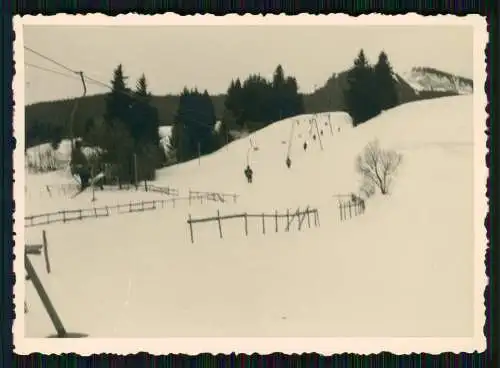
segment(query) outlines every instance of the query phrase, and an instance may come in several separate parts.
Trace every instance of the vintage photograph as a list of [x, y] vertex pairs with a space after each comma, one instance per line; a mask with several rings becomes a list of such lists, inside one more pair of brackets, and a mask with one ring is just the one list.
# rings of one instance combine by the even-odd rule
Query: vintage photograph
[[[15, 29], [15, 133], [16, 269], [14, 338], [16, 347], [36, 341], [54, 345], [72, 338], [72, 347], [106, 338], [119, 346], [121, 339], [240, 339], [260, 338], [279, 349], [282, 338], [330, 340], [349, 339], [352, 353], [362, 349], [364, 339], [380, 341], [378, 350], [391, 350], [400, 339], [410, 351], [428, 341], [461, 351], [484, 350], [484, 305], [486, 232], [483, 225], [487, 210], [485, 194], [486, 110], [484, 50], [487, 42], [486, 23], [482, 17], [366, 16], [225, 16], [68, 16], [17, 17]], [[391, 345], [380, 345], [381, 338], [391, 340]], [[297, 353], [307, 345], [297, 342]]]

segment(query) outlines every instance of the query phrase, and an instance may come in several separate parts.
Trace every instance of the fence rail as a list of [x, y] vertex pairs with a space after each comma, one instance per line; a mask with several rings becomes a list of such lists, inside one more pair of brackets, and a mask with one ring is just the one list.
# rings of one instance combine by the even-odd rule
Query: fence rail
[[[175, 188], [153, 185], [150, 184], [144, 181], [144, 185], [140, 185], [136, 186], [133, 184], [110, 185], [111, 184], [99, 185], [95, 185], [95, 190], [100, 191], [117, 191], [138, 190], [148, 192], [156, 192], [165, 194], [171, 196], [179, 196], [179, 190]], [[73, 194], [80, 190], [80, 185], [75, 183], [64, 183], [66, 184], [49, 185], [45, 185], [42, 190], [47, 192], [50, 198], [55, 194], [61, 195]], [[28, 194], [27, 188], [25, 188], [25, 193]]]
[[193, 201], [199, 199], [201, 203], [208, 202], [205, 195], [193, 195], [190, 197], [174, 197], [166, 199], [142, 201], [132, 201], [125, 203], [115, 205], [82, 209], [63, 210], [49, 213], [45, 213], [25, 216], [25, 227], [31, 227], [60, 222], [65, 223], [78, 220], [82, 220], [86, 218], [90, 218], [109, 217], [114, 211], [118, 214], [122, 214], [146, 211], [167, 208], [170, 204], [174, 209], [178, 202], [185, 202], [191, 205]]
[[189, 197], [204, 198], [211, 201], [225, 203], [227, 199], [232, 199], [233, 203], [236, 203], [239, 195], [234, 193], [211, 192], [198, 191], [194, 191], [190, 189], [189, 192]]
[[311, 214], [313, 218], [315, 227], [320, 226], [318, 209], [312, 209], [308, 207], [302, 211], [299, 209], [292, 213], [287, 209], [286, 213], [279, 213], [276, 209], [274, 213], [262, 213], [256, 214], [242, 213], [223, 215], [222, 216], [218, 210], [217, 215], [212, 217], [199, 218], [193, 219], [190, 214], [186, 223], [189, 225], [190, 236], [191, 242], [194, 243], [194, 237], [193, 224], [211, 222], [217, 222], [220, 238], [223, 239], [222, 222], [224, 220], [242, 218], [244, 219], [244, 232], [247, 237], [249, 233], [248, 228], [248, 219], [253, 218], [257, 218], [261, 219], [262, 225], [262, 233], [266, 235], [266, 219], [274, 219], [274, 228], [275, 232], [279, 232], [279, 219], [286, 219], [285, 231], [290, 231], [291, 225], [294, 221], [294, 219], [297, 219], [298, 231], [302, 229], [306, 217], [309, 229], [311, 226]]

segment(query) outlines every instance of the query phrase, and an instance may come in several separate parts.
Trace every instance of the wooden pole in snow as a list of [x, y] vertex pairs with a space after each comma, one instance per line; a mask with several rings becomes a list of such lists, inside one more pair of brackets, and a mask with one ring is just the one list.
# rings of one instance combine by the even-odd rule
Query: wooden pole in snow
[[44, 229], [42, 232], [43, 248], [43, 250], [46, 266], [47, 273], [51, 273], [51, 268], [48, 253], [48, 245], [46, 236], [46, 232]]
[[200, 167], [201, 164], [201, 149], [199, 141], [197, 145], [198, 151], [198, 161]]
[[53, 325], [57, 332], [57, 337], [66, 337], [67, 333], [60, 318], [57, 313], [37, 274], [27, 254], [26, 253], [24, 257], [25, 261], [25, 268], [27, 272], [28, 276], [32, 282], [51, 320]]
[[134, 176], [136, 190], [138, 187], [138, 177], [137, 160], [137, 155], [134, 153], [133, 157], [134, 161]]
[[221, 225], [220, 211], [218, 209], [217, 212], [217, 218], [219, 230], [220, 238], [222, 239], [223, 237]]
[[190, 233], [191, 243], [194, 243], [193, 231], [192, 220], [190, 213], [189, 216], [188, 222], [190, 229]]

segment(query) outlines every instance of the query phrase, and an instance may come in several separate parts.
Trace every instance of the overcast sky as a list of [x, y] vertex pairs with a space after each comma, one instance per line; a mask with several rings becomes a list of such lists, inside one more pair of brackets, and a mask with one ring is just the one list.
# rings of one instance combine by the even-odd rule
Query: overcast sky
[[[133, 86], [141, 73], [145, 73], [152, 93], [157, 95], [176, 94], [185, 86], [208, 90], [210, 94], [225, 93], [231, 79], [238, 77], [243, 79], [251, 73], [258, 73], [269, 78], [278, 64], [284, 66], [285, 74], [296, 76], [301, 92], [311, 92], [315, 86], [322, 86], [333, 73], [340, 72], [350, 67], [359, 50], [363, 48], [371, 62], [375, 62], [380, 51], [385, 49], [396, 72], [407, 72], [414, 66], [429, 66], [466, 77], [473, 78], [473, 26], [265, 26], [57, 26], [24, 26], [24, 44], [29, 47], [75, 70], [82, 70], [86, 75], [108, 84], [112, 77], [113, 70], [119, 63], [123, 64], [125, 74], [129, 77], [129, 86]], [[31, 64], [67, 73], [65, 70], [29, 52], [25, 52], [25, 104], [81, 96], [82, 87], [78, 80], [39, 70], [26, 64]], [[103, 86], [88, 85], [88, 95], [108, 91]]]

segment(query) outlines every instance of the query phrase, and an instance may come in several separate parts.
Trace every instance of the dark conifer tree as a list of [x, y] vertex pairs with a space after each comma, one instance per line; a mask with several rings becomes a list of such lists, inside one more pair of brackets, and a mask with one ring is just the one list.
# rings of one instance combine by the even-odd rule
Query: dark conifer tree
[[359, 124], [377, 115], [380, 111], [375, 90], [373, 69], [368, 62], [363, 50], [361, 50], [354, 62], [354, 66], [348, 71], [347, 78], [347, 88], [344, 92], [345, 96], [347, 111], [351, 116], [355, 125]]
[[379, 56], [378, 61], [374, 68], [374, 78], [375, 88], [374, 92], [378, 99], [379, 108], [382, 110], [390, 109], [398, 104], [398, 96], [396, 86], [396, 82], [393, 77], [393, 71], [387, 56], [386, 52], [381, 52]]

